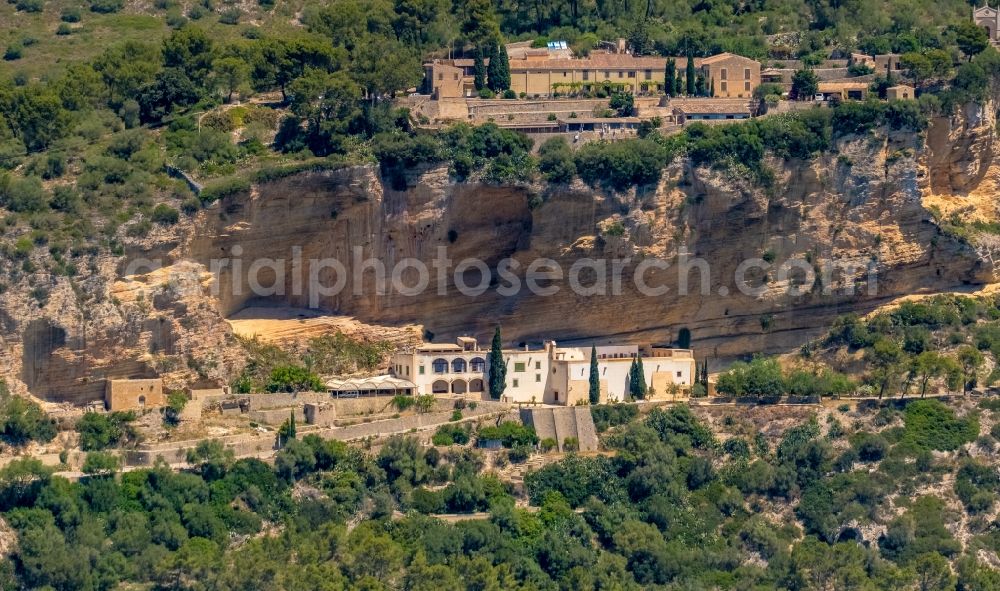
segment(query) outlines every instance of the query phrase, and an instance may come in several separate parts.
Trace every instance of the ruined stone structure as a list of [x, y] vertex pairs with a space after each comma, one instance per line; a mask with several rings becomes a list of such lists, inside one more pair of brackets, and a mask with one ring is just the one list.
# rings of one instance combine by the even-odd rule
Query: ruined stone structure
[[305, 403], [304, 410], [306, 424], [326, 426], [332, 425], [337, 417], [337, 410], [335, 405], [327, 403]]
[[161, 378], [153, 379], [109, 379], [106, 384], [105, 399], [106, 408], [110, 411], [141, 410], [149, 408], [158, 408], [166, 405], [166, 398], [163, 391], [163, 384]]

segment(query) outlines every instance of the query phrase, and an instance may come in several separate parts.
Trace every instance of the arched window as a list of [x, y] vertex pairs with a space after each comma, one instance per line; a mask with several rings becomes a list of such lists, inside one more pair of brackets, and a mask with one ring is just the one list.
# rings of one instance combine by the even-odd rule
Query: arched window
[[470, 360], [470, 371], [475, 372], [485, 372], [486, 364], [484, 358], [476, 357]]
[[145, 408], [146, 402], [146, 397], [144, 396], [139, 396], [138, 399], [138, 407], [141, 409]]
[[448, 362], [444, 359], [438, 358], [440, 359], [435, 359], [432, 363], [432, 369], [433, 373], [438, 374], [448, 373]]
[[467, 368], [466, 361], [461, 358], [457, 358], [452, 361], [452, 372], [457, 373], [465, 373]]

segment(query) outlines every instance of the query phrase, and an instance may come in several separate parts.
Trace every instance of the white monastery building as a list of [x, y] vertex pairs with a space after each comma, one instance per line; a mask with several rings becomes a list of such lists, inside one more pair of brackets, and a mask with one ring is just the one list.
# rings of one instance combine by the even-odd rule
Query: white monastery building
[[[588, 399], [591, 347], [558, 347], [554, 341], [547, 341], [542, 348], [506, 349], [502, 351], [506, 366], [506, 388], [501, 399], [506, 402], [569, 405]], [[460, 336], [455, 344], [424, 344], [407, 351], [396, 353], [390, 361], [390, 373], [393, 377], [413, 382], [415, 394], [449, 394], [483, 398], [488, 397], [487, 362], [489, 351], [480, 348], [475, 338]], [[686, 396], [696, 376], [695, 360], [691, 350], [632, 345], [608, 345], [596, 347], [602, 401], [624, 401], [628, 391], [628, 376], [633, 358], [638, 355], [641, 360], [651, 398]]]

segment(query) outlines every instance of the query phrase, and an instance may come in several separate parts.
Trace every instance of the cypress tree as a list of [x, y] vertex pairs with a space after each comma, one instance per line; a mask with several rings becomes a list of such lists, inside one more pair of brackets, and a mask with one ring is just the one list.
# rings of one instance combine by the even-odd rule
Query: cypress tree
[[678, 72], [674, 82], [674, 96], [680, 96], [684, 94], [684, 87], [683, 74], [680, 72]]
[[499, 52], [500, 66], [498, 70], [499, 75], [499, 79], [498, 83], [501, 90], [506, 90], [510, 88], [511, 84], [509, 57], [505, 45], [501, 44], [499, 46]]
[[709, 96], [714, 97], [715, 97], [715, 81], [716, 80], [712, 79], [710, 85], [710, 89]]
[[636, 399], [637, 387], [637, 379], [636, 358], [633, 356], [627, 378], [628, 386], [628, 394], [631, 399]]
[[687, 57], [686, 72], [685, 70], [686, 78], [686, 94], [689, 96], [696, 96], [696, 74], [693, 57], [690, 53]]
[[640, 400], [645, 399], [647, 392], [647, 384], [644, 375], [644, 367], [640, 356], [637, 355], [635, 363], [636, 371], [636, 388], [637, 390], [635, 398]]
[[503, 357], [500, 327], [497, 326], [494, 334], [488, 359], [488, 370], [489, 374], [488, 381], [489, 392], [492, 399], [496, 400], [500, 398], [504, 391], [506, 386], [506, 366]]
[[486, 67], [487, 75], [487, 87], [494, 92], [498, 89], [497, 84], [499, 77], [498, 69], [499, 67], [499, 53], [496, 43], [491, 41], [488, 55], [489, 59], [489, 63]]
[[600, 398], [599, 369], [597, 359], [596, 346], [592, 345], [589, 380], [589, 398], [590, 404], [594, 405], [599, 404]]
[[707, 391], [708, 385], [708, 364], [706, 359], [703, 364], [702, 368], [701, 379], [702, 383]]
[[475, 51], [474, 64], [474, 85], [476, 90], [479, 91], [486, 87], [486, 82], [487, 72], [482, 49], [482, 46], [477, 46]]
[[504, 45], [500, 43], [494, 43], [491, 47], [490, 58], [490, 62], [487, 67], [487, 82], [489, 89], [496, 93], [502, 92], [510, 87], [510, 81], [509, 58]]
[[290, 439], [295, 439], [297, 435], [296, 430], [296, 422], [294, 410], [290, 412], [289, 426], [289, 430], [288, 435]]
[[665, 77], [664, 91], [667, 96], [674, 96], [675, 91], [676, 79], [677, 74], [675, 61], [669, 58], [666, 64]]
[[696, 77], [696, 95], [701, 97], [708, 96], [708, 91], [706, 85], [706, 81], [704, 75], [699, 73]]

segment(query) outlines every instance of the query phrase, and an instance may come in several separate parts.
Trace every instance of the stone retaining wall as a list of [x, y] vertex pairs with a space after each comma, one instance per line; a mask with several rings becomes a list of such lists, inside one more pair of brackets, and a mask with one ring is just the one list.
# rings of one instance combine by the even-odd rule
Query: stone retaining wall
[[[445, 410], [332, 428], [318, 428], [304, 424], [298, 429], [299, 437], [314, 433], [325, 439], [348, 441], [395, 434], [402, 434], [450, 422], [453, 410]], [[152, 465], [158, 456], [170, 463], [185, 462], [188, 449], [193, 449], [199, 441], [190, 441], [144, 446], [140, 449], [127, 451], [123, 454], [126, 465], [139, 466]], [[215, 438], [227, 448], [233, 450], [236, 457], [258, 456], [276, 450], [276, 432], [244, 434]], [[490, 401], [479, 401], [475, 410], [463, 409], [463, 420], [476, 420], [501, 412], [506, 420], [517, 420], [517, 413], [504, 404]], [[440, 399], [439, 403], [447, 401], [450, 407], [454, 402], [449, 399]]]

